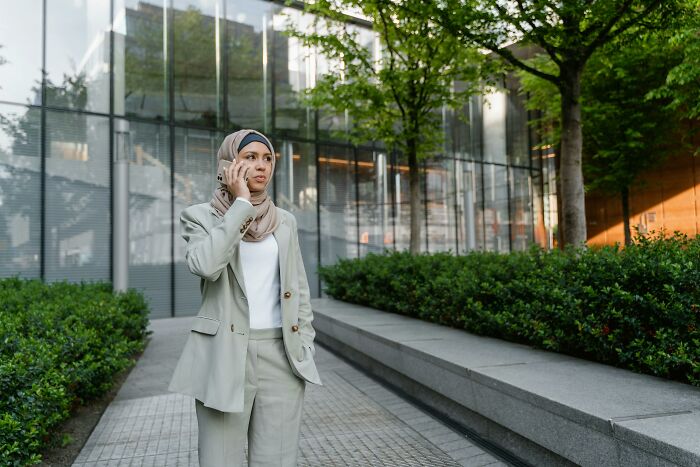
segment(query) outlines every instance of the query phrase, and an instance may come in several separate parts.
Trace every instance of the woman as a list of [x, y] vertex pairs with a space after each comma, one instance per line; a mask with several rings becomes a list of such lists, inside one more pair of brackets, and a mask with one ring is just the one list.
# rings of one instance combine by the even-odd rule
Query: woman
[[194, 396], [199, 430], [199, 459], [201, 467], [235, 466], [244, 463], [244, 445], [247, 437], [249, 466], [295, 466], [297, 462], [302, 406], [306, 382], [322, 385], [313, 358], [315, 353], [309, 287], [300, 251], [296, 220], [291, 213], [274, 205], [266, 190], [274, 172], [275, 154], [271, 143], [265, 136], [255, 130], [241, 130], [225, 137], [216, 157], [233, 162], [226, 170], [226, 184], [217, 187], [211, 201], [186, 208], [180, 216], [182, 235], [186, 242], [185, 260], [190, 271], [201, 278], [202, 303], [169, 386], [169, 390]]

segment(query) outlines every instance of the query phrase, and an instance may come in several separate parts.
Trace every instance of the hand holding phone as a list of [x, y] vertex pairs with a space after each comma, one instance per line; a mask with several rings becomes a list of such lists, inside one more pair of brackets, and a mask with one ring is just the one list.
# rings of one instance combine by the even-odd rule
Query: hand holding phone
[[227, 187], [228, 191], [234, 195], [234, 199], [239, 196], [241, 196], [249, 200], [251, 195], [247, 183], [247, 174], [250, 167], [243, 161], [236, 161], [230, 162], [223, 159], [219, 161], [219, 165], [217, 169], [217, 181], [222, 185]]
[[218, 163], [217, 172], [217, 182], [223, 186], [227, 186], [227, 184], [225, 176], [226, 176], [225, 172], [227, 168], [231, 165], [231, 161], [228, 161], [224, 159], [220, 159]]

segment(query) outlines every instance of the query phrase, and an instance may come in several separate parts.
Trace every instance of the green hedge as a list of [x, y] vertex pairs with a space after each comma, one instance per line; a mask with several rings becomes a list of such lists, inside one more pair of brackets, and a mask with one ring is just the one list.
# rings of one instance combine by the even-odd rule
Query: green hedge
[[423, 319], [484, 335], [496, 337], [700, 386], [700, 235], [692, 239], [677, 233], [667, 239], [660, 233], [650, 238], [636, 238], [635, 244], [624, 249], [609, 247], [561, 251], [545, 251], [535, 247], [528, 251], [505, 254], [477, 252], [462, 256], [447, 253], [411, 255], [406, 252], [371, 254], [356, 260], [341, 260], [335, 265], [319, 268], [326, 293], [337, 299]]
[[132, 289], [125, 293], [113, 294], [110, 283], [75, 283], [59, 282], [48, 285], [39, 280], [26, 280], [13, 277], [0, 280], [0, 465], [16, 466], [37, 464], [41, 459], [40, 452], [46, 445], [55, 442], [53, 428], [68, 417], [72, 409], [85, 401], [102, 395], [111, 388], [114, 375], [131, 365], [134, 353], [144, 349], [149, 310], [143, 296]]

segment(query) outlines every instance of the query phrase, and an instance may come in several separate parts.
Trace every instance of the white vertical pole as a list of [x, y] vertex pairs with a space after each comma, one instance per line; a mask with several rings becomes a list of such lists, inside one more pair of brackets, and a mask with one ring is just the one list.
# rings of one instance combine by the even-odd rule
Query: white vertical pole
[[113, 291], [125, 291], [128, 287], [129, 239], [129, 162], [131, 146], [130, 144], [129, 123], [125, 120], [115, 119], [115, 145], [113, 165], [114, 184], [113, 211], [114, 218], [112, 235], [113, 241]]

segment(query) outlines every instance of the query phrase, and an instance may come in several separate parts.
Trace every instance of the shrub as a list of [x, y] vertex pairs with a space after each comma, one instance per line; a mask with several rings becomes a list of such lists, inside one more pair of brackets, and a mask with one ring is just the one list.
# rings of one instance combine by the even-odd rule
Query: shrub
[[325, 284], [326, 293], [337, 299], [411, 316], [462, 329], [478, 334], [496, 337], [700, 386], [700, 236], [693, 238], [677, 233], [668, 238], [661, 233], [647, 238], [636, 238], [634, 244], [623, 249], [617, 246], [546, 251], [534, 246], [528, 251], [505, 254], [474, 252], [461, 256], [445, 253], [412, 255], [407, 252], [387, 252], [353, 260], [343, 259], [334, 265], [319, 268], [319, 273]]
[[51, 430], [68, 417], [73, 407], [104, 394], [112, 385], [113, 377], [133, 363], [132, 355], [144, 349], [149, 310], [143, 296], [134, 290], [114, 294], [110, 283], [75, 283], [59, 282], [48, 285], [39, 280], [24, 280], [16, 277], [0, 280], [0, 410], [0, 465], [33, 465], [41, 460], [40, 451], [45, 445], [54, 441], [55, 434]]

